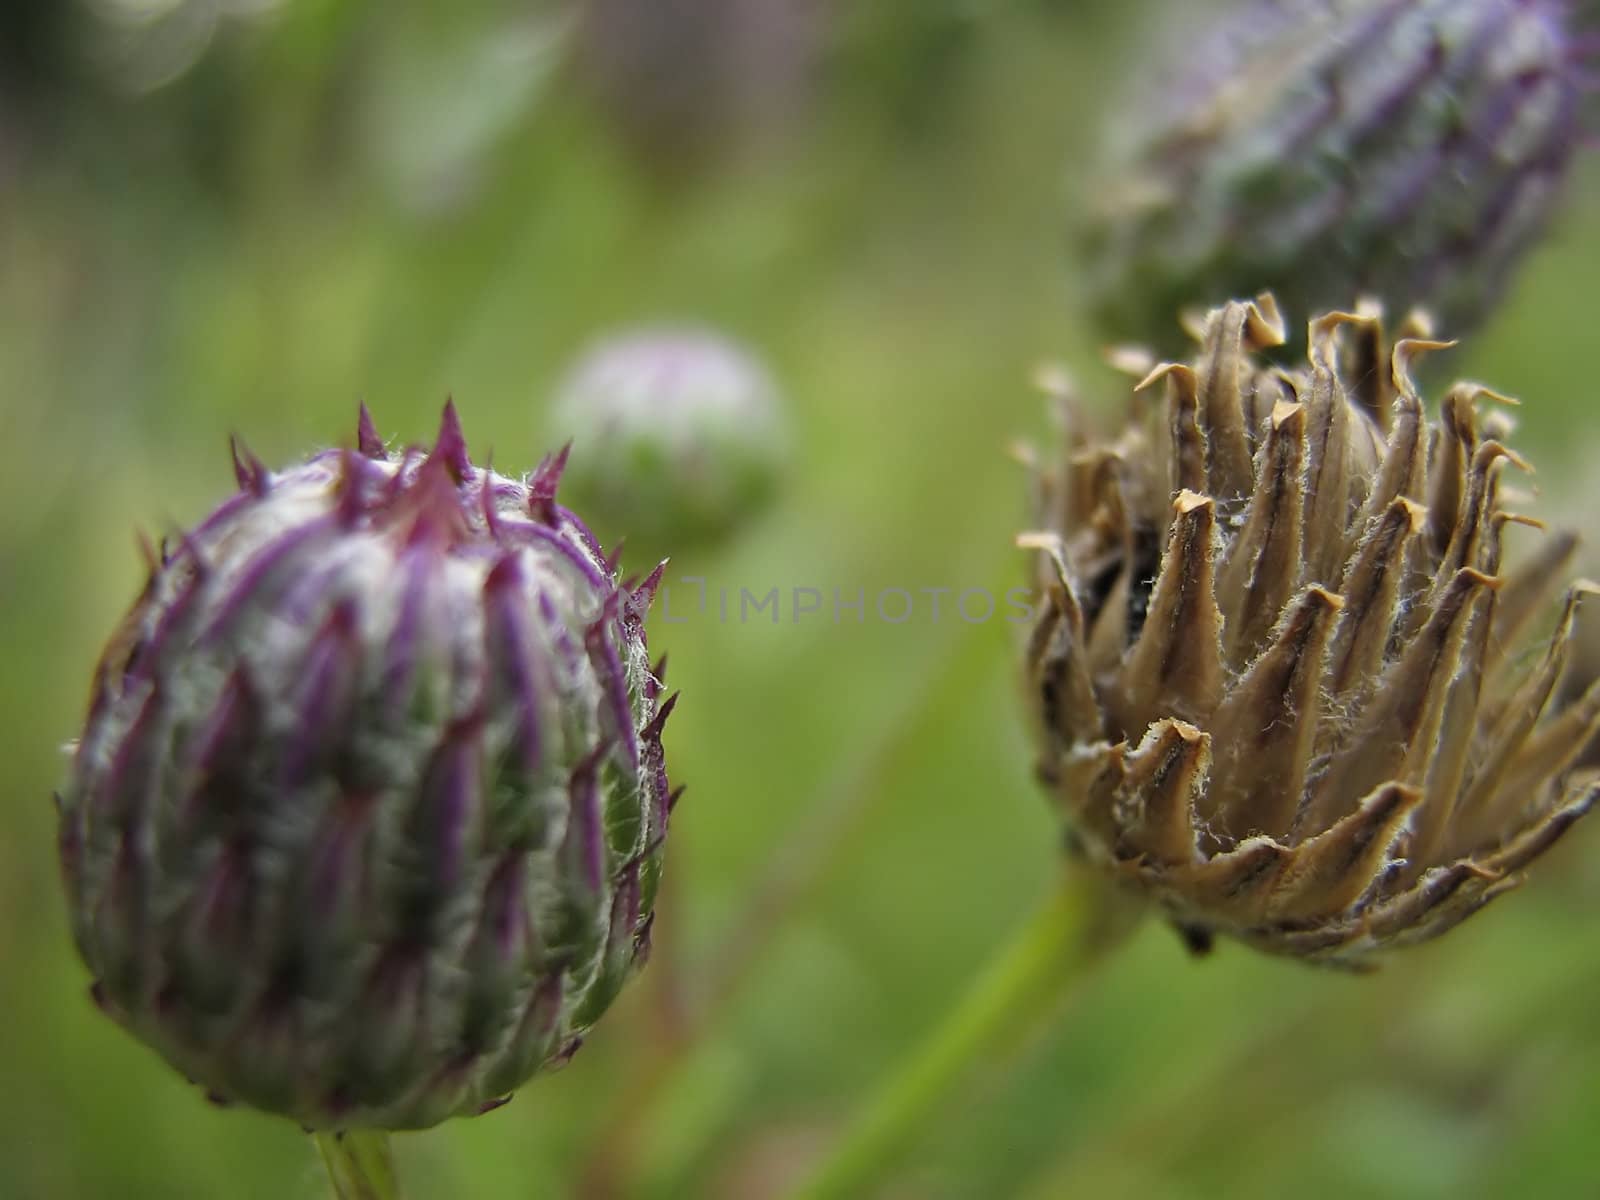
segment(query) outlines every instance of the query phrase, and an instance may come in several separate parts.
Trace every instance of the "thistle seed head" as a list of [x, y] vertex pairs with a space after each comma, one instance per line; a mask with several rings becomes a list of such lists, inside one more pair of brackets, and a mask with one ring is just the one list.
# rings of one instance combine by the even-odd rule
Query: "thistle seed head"
[[670, 706], [646, 657], [642, 617], [655, 581], [626, 586], [578, 518], [555, 500], [560, 458], [517, 480], [472, 464], [452, 407], [432, 448], [386, 449], [363, 410], [358, 449], [327, 451], [277, 473], [235, 446], [238, 492], [153, 559], [149, 580], [102, 657], [60, 805], [60, 851], [72, 926], [101, 1008], [215, 1096], [289, 1116], [311, 1128], [417, 1128], [491, 1106], [544, 1067], [566, 1059], [645, 953], [671, 803], [660, 737]]
[[1092, 302], [1112, 338], [1144, 340], [1177, 351], [1171, 335], [1180, 305], [1207, 305], [1270, 288], [1290, 311], [1307, 313], [1351, 306], [1362, 294], [1377, 294], [1401, 308], [1425, 303], [1453, 333], [1464, 332], [1500, 302], [1514, 269], [1546, 226], [1592, 118], [1593, 19], [1562, 0], [1240, 0], [1210, 31], [1158, 57], [1129, 103], [1119, 145], [1093, 177], [1094, 199], [1082, 229]]
[[1456, 384], [1431, 418], [1409, 375], [1412, 360], [1443, 345], [1414, 335], [1389, 345], [1376, 310], [1327, 314], [1310, 323], [1308, 364], [1283, 371], [1261, 358], [1286, 335], [1274, 300], [1269, 296], [1211, 311], [1192, 362], [1154, 364], [1135, 392], [1129, 426], [1112, 442], [1096, 441], [1074, 420], [1062, 461], [1038, 479], [1040, 530], [1020, 539], [1039, 552], [1041, 604], [1026, 656], [1026, 685], [1040, 733], [1039, 770], [1086, 858], [1154, 900], [1198, 942], [1226, 933], [1268, 952], [1363, 965], [1379, 950], [1437, 936], [1519, 882], [1522, 871], [1592, 805], [1595, 786], [1572, 764], [1600, 723], [1600, 684], [1554, 700], [1576, 637], [1578, 606], [1593, 584], [1571, 584], [1548, 642], [1534, 650], [1524, 643], [1575, 548], [1571, 536], [1547, 535], [1514, 571], [1502, 568], [1502, 541], [1508, 526], [1537, 524], [1507, 508], [1502, 474], [1528, 467], [1504, 442], [1503, 398], [1479, 385]]

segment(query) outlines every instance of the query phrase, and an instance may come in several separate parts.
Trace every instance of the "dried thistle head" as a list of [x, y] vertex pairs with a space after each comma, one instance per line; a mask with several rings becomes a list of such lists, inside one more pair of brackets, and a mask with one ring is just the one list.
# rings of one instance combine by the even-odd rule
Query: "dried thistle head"
[[1039, 768], [1087, 858], [1156, 901], [1198, 945], [1225, 933], [1269, 952], [1362, 965], [1378, 950], [1436, 937], [1520, 881], [1519, 873], [1592, 805], [1595, 787], [1569, 768], [1600, 722], [1600, 684], [1566, 702], [1552, 700], [1574, 642], [1578, 601], [1593, 585], [1573, 583], [1546, 645], [1526, 655], [1523, 638], [1554, 593], [1575, 539], [1551, 535], [1514, 571], [1501, 570], [1505, 526], [1538, 524], [1503, 507], [1502, 472], [1527, 466], [1500, 439], [1510, 422], [1478, 405], [1506, 399], [1478, 385], [1456, 384], [1431, 419], [1407, 371], [1412, 359], [1443, 344], [1412, 335], [1389, 347], [1378, 312], [1332, 313], [1310, 322], [1308, 364], [1292, 372], [1265, 365], [1259, 354], [1285, 339], [1276, 303], [1267, 295], [1215, 309], [1205, 318], [1192, 364], [1156, 364], [1136, 390], [1130, 424], [1114, 442], [1091, 441], [1073, 421], [1063, 463], [1038, 477], [1041, 529], [1019, 540], [1040, 551], [1042, 605], [1027, 651], [1026, 683], [1042, 736]]

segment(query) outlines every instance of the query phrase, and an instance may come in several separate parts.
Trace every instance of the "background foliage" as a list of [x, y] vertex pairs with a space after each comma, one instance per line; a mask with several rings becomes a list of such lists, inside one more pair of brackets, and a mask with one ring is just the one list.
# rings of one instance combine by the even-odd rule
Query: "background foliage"
[[[7, 803], [0, 890], [0, 1197], [318, 1197], [324, 1187], [308, 1141], [288, 1123], [216, 1108], [93, 1010], [62, 919], [49, 801], [100, 644], [140, 580], [132, 533], [191, 522], [232, 486], [224, 438], [237, 430], [269, 464], [351, 436], [360, 397], [396, 437], [427, 438], [447, 392], [502, 471], [535, 464], [546, 392], [587, 339], [619, 323], [681, 317], [718, 323], [768, 355], [795, 404], [799, 463], [781, 508], [733, 549], [671, 568], [737, 590], [1010, 587], [1023, 488], [1005, 442], [1048, 431], [1029, 368], [1060, 355], [1113, 406], [1123, 386], [1094, 367], [1094, 333], [1075, 320], [1064, 215], [1101, 121], [1117, 105], [1161, 4], [947, 1], [808, 6], [815, 27], [739, 44], [800, 62], [695, 68], [717, 87], [653, 103], [586, 67], [603, 27], [574, 25], [556, 4], [266, 0], [14, 4], [0, 29], [0, 725]], [[831, 602], [818, 617], [655, 625], [685, 698], [668, 739], [674, 775], [691, 786], [675, 826], [657, 959], [573, 1063], [493, 1114], [398, 1142], [414, 1196], [765, 1197], [821, 1149], [868, 1085], [926, 1029], [1048, 883], [1058, 832], [1033, 786], [1013, 689], [1013, 626], [941, 620], [833, 622]], [[1567, 1197], [1594, 1193], [1600, 1104], [1596, 829], [1580, 829], [1527, 890], [1450, 938], [1359, 979], [1263, 960], [1229, 947], [1198, 963], [1156, 924], [1074, 997], [1049, 1036], [978, 1080], [927, 1134], [893, 1197]], [[1600, 260], [1600, 174], [1592, 160], [1501, 318], [1451, 365], [1524, 397], [1522, 447], [1543, 465], [1537, 483], [1574, 521], [1587, 524], [1594, 449], [1593, 265]], [[723, 996], [704, 1038], [675, 1050], [712, 994]], [[759, 953], [739, 988], [720, 983], [749, 946]], [[780, 5], [722, 5], [729, 23]]]

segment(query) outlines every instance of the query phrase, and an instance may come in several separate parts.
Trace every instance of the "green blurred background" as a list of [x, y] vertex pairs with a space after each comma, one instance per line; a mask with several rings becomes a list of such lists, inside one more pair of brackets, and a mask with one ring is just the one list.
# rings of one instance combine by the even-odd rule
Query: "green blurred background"
[[[547, 392], [582, 345], [615, 325], [660, 319], [714, 322], [767, 356], [795, 406], [797, 465], [781, 507], [732, 548], [672, 565], [728, 590], [1010, 587], [1024, 486], [1005, 443], [1049, 428], [1027, 376], [1040, 358], [1063, 357], [1111, 408], [1124, 387], [1095, 366], [1095, 334], [1074, 320], [1064, 215], [1101, 121], [1122, 98], [1160, 4], [978, 0], [602, 0], [582, 19], [559, 3], [394, 4], [373, 0], [10, 0], [0, 24], [0, 722], [8, 807], [0, 853], [0, 1198], [321, 1197], [326, 1187], [307, 1140], [287, 1122], [215, 1107], [93, 1009], [64, 925], [50, 802], [100, 645], [140, 580], [133, 532], [191, 523], [232, 488], [225, 437], [236, 431], [270, 464], [351, 436], [359, 398], [389, 436], [424, 440], [453, 393], [476, 451], [509, 472], [537, 462]], [[870, 1085], [918, 1039], [1049, 886], [1059, 834], [1033, 784], [1013, 684], [1014, 626], [933, 618], [921, 599], [911, 622], [693, 620], [653, 629], [685, 697], [669, 735], [670, 766], [689, 791], [675, 822], [656, 958], [570, 1066], [492, 1114], [397, 1140], [413, 1197], [752, 1198], [774, 1195], [826, 1146]], [[949, 1105], [885, 1195], [893, 1197], [1576, 1197], [1600, 1195], [1599, 828], [1579, 828], [1526, 889], [1450, 937], [1360, 979], [1266, 960], [1232, 947], [1195, 962], [1155, 923], [1071, 999], [1047, 1036], [981, 1072]], [[1540, 488], [1584, 524], [1595, 452], [1594, 269], [1600, 258], [1600, 173], [1593, 155], [1502, 316], [1451, 365], [1523, 397], [1521, 448], [1541, 462]]]

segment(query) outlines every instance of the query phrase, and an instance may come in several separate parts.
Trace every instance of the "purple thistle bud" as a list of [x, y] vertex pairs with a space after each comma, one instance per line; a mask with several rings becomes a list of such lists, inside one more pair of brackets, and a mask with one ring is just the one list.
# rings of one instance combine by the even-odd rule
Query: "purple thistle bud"
[[1083, 227], [1088, 297], [1111, 338], [1149, 342], [1175, 353], [1176, 318], [1237, 296], [1272, 290], [1290, 312], [1349, 310], [1364, 296], [1381, 296], [1393, 312], [1424, 307], [1451, 337], [1469, 330], [1503, 301], [1515, 269], [1546, 228], [1592, 120], [1591, 50], [1581, 28], [1597, 17], [1563, 0], [1241, 0], [1206, 34], [1159, 53], [1139, 84], [1110, 162], [1090, 177], [1091, 211]]
[[328, 451], [276, 473], [233, 443], [238, 492], [181, 539], [176, 554], [151, 555], [151, 578], [100, 660], [83, 734], [58, 803], [60, 853], [74, 931], [102, 1008], [211, 1094], [288, 1116], [309, 1128], [415, 1128], [489, 1109], [576, 1043], [625, 982], [650, 915], [666, 828], [663, 716], [635, 603], [581, 521], [554, 499], [564, 455], [522, 480], [474, 467], [452, 404], [432, 448], [389, 452], [363, 407], [354, 450]]

